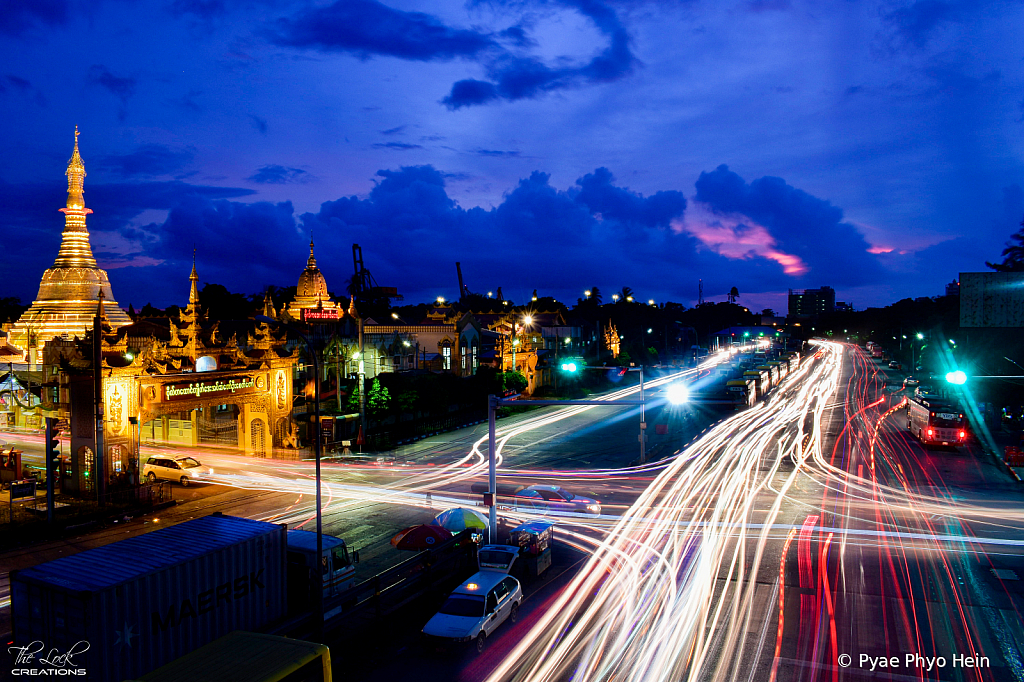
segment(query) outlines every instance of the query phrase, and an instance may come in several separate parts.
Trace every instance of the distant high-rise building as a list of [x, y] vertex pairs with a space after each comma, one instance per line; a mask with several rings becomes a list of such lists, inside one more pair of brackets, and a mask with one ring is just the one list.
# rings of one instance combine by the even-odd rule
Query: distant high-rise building
[[835, 291], [832, 287], [824, 286], [817, 289], [797, 290], [789, 290], [788, 302], [788, 313], [790, 317], [807, 318], [833, 312], [836, 307]]
[[960, 296], [960, 283], [958, 280], [954, 280], [947, 284], [945, 288], [945, 296]]

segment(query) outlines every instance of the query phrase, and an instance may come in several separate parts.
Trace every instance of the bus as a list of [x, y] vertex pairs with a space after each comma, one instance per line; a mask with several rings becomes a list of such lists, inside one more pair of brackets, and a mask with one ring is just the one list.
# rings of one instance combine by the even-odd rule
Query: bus
[[959, 446], [964, 443], [967, 435], [965, 415], [957, 404], [931, 397], [908, 397], [907, 406], [907, 429], [923, 444], [935, 444]]
[[138, 678], [135, 682], [218, 682], [232, 681], [259, 682], [332, 682], [332, 669], [329, 650], [326, 645], [279, 636], [241, 631], [234, 631], [169, 663]]

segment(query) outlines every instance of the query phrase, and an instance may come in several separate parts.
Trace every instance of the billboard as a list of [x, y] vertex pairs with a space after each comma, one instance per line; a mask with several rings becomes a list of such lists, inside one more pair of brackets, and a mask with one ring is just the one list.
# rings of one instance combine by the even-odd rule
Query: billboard
[[1024, 272], [976, 272], [974, 273], [960, 273], [960, 328], [1007, 328], [1024, 327]]

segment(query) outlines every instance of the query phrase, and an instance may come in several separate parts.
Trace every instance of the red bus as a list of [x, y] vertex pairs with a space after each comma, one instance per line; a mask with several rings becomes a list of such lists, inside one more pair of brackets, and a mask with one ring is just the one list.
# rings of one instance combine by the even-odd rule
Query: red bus
[[934, 398], [908, 397], [908, 417], [907, 428], [923, 444], [935, 444], [961, 446], [967, 437], [965, 415], [957, 404]]

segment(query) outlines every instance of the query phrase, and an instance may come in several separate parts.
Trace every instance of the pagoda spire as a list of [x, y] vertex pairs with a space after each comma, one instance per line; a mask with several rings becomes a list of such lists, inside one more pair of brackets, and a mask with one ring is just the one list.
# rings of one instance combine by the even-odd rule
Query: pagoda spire
[[193, 266], [189, 277], [190, 281], [190, 285], [189, 306], [193, 308], [193, 310], [198, 310], [199, 304], [198, 281], [198, 277], [196, 269], [196, 249], [194, 244], [193, 253]]
[[86, 175], [84, 164], [79, 151], [78, 141], [79, 131], [76, 125], [74, 149], [65, 174], [68, 179], [68, 194], [66, 207], [59, 210], [65, 214], [65, 225], [62, 235], [62, 241], [55, 263], [55, 267], [81, 267], [96, 268], [97, 264], [91, 250], [88, 232], [86, 228], [86, 215], [93, 212], [84, 205], [84, 179]]
[[316, 262], [314, 254], [314, 244], [311, 231], [310, 249], [310, 253], [309, 257], [307, 261], [307, 269], [313, 270], [317, 268]]

